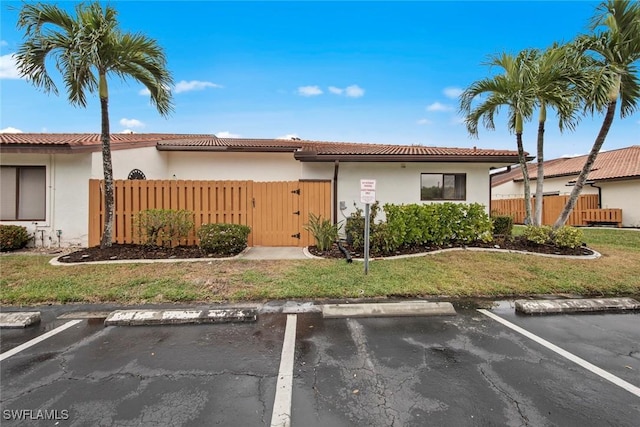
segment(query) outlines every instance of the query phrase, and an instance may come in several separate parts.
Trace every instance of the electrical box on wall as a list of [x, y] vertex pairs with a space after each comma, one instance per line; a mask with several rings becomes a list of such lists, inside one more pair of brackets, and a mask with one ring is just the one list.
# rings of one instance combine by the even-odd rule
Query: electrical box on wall
[[340, 210], [345, 210], [346, 208], [346, 203], [345, 201], [341, 201], [340, 200], [339, 205]]

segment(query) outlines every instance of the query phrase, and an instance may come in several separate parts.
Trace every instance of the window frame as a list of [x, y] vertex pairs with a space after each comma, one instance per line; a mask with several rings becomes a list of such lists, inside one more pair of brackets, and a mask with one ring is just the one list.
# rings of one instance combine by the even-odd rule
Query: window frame
[[[15, 198], [14, 212], [13, 213], [14, 219], [6, 219], [0, 218], [0, 221], [9, 222], [46, 221], [47, 213], [47, 169], [45, 165], [1, 165], [0, 168], [4, 169], [6, 168], [15, 170], [15, 188], [13, 189]], [[21, 171], [26, 169], [35, 169], [43, 171], [42, 193], [44, 197], [42, 201], [42, 218], [35, 217], [23, 218], [20, 217], [21, 187], [21, 182], [20, 175]]]
[[[451, 201], [458, 202], [467, 200], [467, 173], [461, 173], [427, 172], [423, 172], [420, 176], [420, 201], [426, 202], [435, 201]], [[440, 180], [443, 184], [442, 198], [423, 198], [423, 175], [433, 175], [440, 176]], [[454, 177], [454, 197], [455, 195], [455, 188], [459, 177], [464, 177], [464, 193], [461, 198], [449, 198], [445, 197], [444, 187], [445, 177], [452, 176]]]

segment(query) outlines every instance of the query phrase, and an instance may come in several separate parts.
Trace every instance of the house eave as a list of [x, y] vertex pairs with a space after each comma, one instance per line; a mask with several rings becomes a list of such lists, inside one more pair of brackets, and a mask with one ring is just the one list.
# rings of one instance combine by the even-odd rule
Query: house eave
[[156, 145], [156, 149], [159, 151], [171, 151], [194, 152], [268, 152], [266, 153], [275, 152], [291, 152], [295, 151], [295, 148], [287, 147], [239, 147], [217, 146], [183, 146], [161, 145]]
[[296, 152], [294, 155], [295, 159], [304, 162], [333, 162], [337, 161], [344, 162], [401, 162], [405, 163], [416, 162], [436, 162], [459, 163], [507, 163], [512, 164], [517, 158], [517, 156], [500, 156], [466, 155], [373, 155], [351, 154], [340, 154], [336, 155], [328, 154], [319, 154], [312, 152]]

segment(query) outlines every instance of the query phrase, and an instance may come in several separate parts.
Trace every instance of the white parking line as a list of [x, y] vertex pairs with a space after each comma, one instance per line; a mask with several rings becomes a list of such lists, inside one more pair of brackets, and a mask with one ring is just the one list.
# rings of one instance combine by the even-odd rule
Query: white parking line
[[289, 427], [291, 424], [291, 413], [292, 391], [295, 347], [297, 316], [294, 314], [288, 314], [279, 370], [271, 422], [271, 427]]
[[605, 379], [639, 397], [640, 397], [640, 388], [635, 386], [608, 372], [561, 348], [526, 330], [484, 309], [478, 309], [479, 312], [495, 320], [538, 343], [562, 356], [571, 361], [588, 370]]
[[18, 353], [49, 338], [79, 323], [84, 320], [80, 319], [78, 320], [73, 320], [66, 323], [46, 333], [31, 340], [16, 347], [1, 354], [0, 355], [0, 361], [1, 361]]

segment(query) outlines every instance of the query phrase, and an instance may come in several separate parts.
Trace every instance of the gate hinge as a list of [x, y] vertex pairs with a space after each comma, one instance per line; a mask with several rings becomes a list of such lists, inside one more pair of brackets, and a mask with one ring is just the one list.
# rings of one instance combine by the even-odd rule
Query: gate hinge
[[292, 190], [291, 193], [294, 194], [300, 195], [300, 189], [295, 189], [297, 190]]
[[300, 233], [297, 233], [290, 236], [293, 238], [295, 238], [300, 239], [301, 237]]
[[301, 213], [299, 210], [292, 213], [295, 215], [300, 215]]

